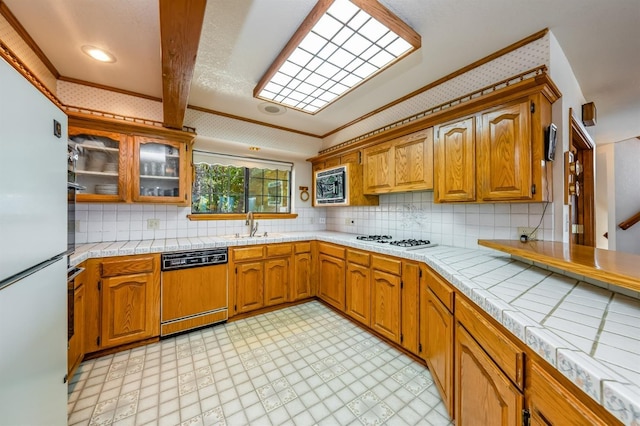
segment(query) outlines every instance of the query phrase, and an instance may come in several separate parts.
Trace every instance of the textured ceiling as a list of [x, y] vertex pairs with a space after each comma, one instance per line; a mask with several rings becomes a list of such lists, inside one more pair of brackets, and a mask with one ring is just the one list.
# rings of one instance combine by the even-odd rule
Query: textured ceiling
[[[315, 3], [315, 0], [209, 0], [189, 100], [189, 104], [321, 135], [546, 27], [552, 31], [569, 60], [587, 101], [594, 101], [598, 109], [598, 125], [591, 129], [598, 143], [613, 142], [640, 135], [640, 37], [640, 1], [636, 0], [408, 0], [379, 0], [422, 35], [422, 49], [385, 71], [314, 116], [291, 110], [280, 116], [269, 116], [258, 110], [261, 101], [251, 97], [255, 85]], [[4, 0], [11, 10], [62, 75], [161, 98], [161, 65], [157, 0], [27, 0]], [[94, 64], [79, 51], [81, 44], [95, 44], [111, 50], [119, 59], [114, 65]]]

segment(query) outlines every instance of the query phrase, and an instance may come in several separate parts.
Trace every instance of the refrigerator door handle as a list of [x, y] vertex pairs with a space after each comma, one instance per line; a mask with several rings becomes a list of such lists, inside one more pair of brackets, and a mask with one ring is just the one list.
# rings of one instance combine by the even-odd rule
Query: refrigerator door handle
[[35, 273], [60, 260], [65, 254], [61, 254], [32, 267], [26, 270], [0, 281], [0, 291], [21, 280]]
[[67, 187], [70, 188], [77, 190], [86, 190], [87, 188], [74, 182], [67, 182]]

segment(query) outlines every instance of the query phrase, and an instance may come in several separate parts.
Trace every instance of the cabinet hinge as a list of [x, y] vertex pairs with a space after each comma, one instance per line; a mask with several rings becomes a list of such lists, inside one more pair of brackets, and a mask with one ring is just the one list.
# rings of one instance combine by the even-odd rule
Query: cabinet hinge
[[239, 273], [238, 272], [238, 270], [236, 266], [235, 268], [235, 274]]
[[101, 291], [101, 282], [100, 279], [97, 283], [98, 291]]
[[403, 281], [401, 281], [400, 284], [400, 288], [403, 289]]
[[184, 196], [185, 202], [187, 199], [187, 194], [185, 194]]
[[97, 347], [98, 346], [100, 346], [101, 342], [101, 338], [99, 335], [96, 340]]
[[529, 426], [530, 424], [530, 411], [527, 409], [523, 409], [522, 412], [522, 426]]
[[422, 347], [421, 343], [419, 343], [418, 350], [421, 354], [422, 351]]
[[186, 145], [185, 147], [187, 152], [188, 150], [189, 152], [189, 145]]
[[534, 183], [531, 188], [531, 192], [532, 194], [536, 194], [536, 186]]
[[237, 305], [234, 305], [234, 312], [237, 312]]
[[362, 163], [362, 151], [359, 151], [358, 154], [358, 164], [361, 165]]
[[63, 378], [63, 383], [64, 383], [66, 384], [68, 379], [68, 375], [66, 373]]
[[535, 113], [535, 103], [533, 102], [531, 102], [530, 108], [530, 112], [533, 113]]
[[400, 337], [400, 341], [402, 344], [403, 340], [403, 334], [401, 334]]
[[422, 278], [423, 273], [422, 275], [422, 269], [420, 269], [419, 272], [419, 278]]

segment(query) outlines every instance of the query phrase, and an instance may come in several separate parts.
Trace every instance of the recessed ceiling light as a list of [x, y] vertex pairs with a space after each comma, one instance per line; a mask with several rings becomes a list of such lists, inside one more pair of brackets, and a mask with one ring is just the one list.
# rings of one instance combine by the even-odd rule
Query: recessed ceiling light
[[103, 49], [88, 45], [83, 45], [81, 48], [82, 51], [89, 56], [94, 59], [101, 62], [112, 63], [116, 62], [115, 56], [109, 52]]
[[254, 96], [304, 112], [314, 114], [387, 67], [421, 47], [421, 36], [377, 1], [355, 0], [320, 0], [303, 22], [254, 89]]
[[268, 102], [264, 102], [258, 105], [258, 109], [262, 112], [269, 115], [281, 115], [285, 113], [287, 109], [283, 106]]

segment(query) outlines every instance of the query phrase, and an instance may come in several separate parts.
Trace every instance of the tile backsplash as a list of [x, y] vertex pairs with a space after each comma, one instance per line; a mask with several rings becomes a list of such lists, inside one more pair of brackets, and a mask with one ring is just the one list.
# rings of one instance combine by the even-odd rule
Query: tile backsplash
[[[551, 204], [544, 210], [545, 203], [491, 204], [434, 204], [432, 191], [380, 195], [380, 206], [317, 208], [306, 207], [296, 209], [297, 219], [259, 220], [259, 233], [272, 232], [320, 231], [324, 230], [358, 234], [390, 235], [397, 239], [412, 238], [428, 239], [435, 243], [459, 247], [476, 248], [478, 239], [519, 239], [517, 227], [537, 227], [545, 213], [537, 233], [539, 239], [553, 240], [553, 210]], [[158, 204], [114, 204], [78, 203], [76, 215], [76, 242], [81, 243], [186, 237], [230, 235], [247, 231], [244, 220], [191, 221], [186, 217], [190, 212], [190, 208]], [[148, 219], [158, 219], [158, 229], [149, 229]]]
[[380, 206], [327, 208], [327, 230], [361, 234], [390, 235], [395, 239], [413, 238], [418, 239], [428, 239], [435, 243], [459, 247], [476, 248], [478, 239], [519, 239], [518, 227], [530, 227], [534, 228], [540, 224], [537, 234], [538, 239], [553, 240], [553, 207], [550, 202], [545, 211], [545, 203], [526, 203], [466, 204], [434, 204], [432, 191], [380, 195]]
[[[187, 218], [191, 207], [180, 207], [172, 205], [154, 204], [125, 204], [77, 203], [76, 208], [76, 244], [86, 243], [136, 240], [230, 235], [248, 232], [244, 220], [226, 220], [192, 221]], [[327, 225], [320, 223], [325, 214], [324, 210], [307, 207], [295, 210], [299, 217], [292, 219], [259, 220], [258, 234], [266, 232], [272, 233], [285, 232], [325, 230]], [[149, 229], [149, 219], [157, 219], [159, 229]]]

